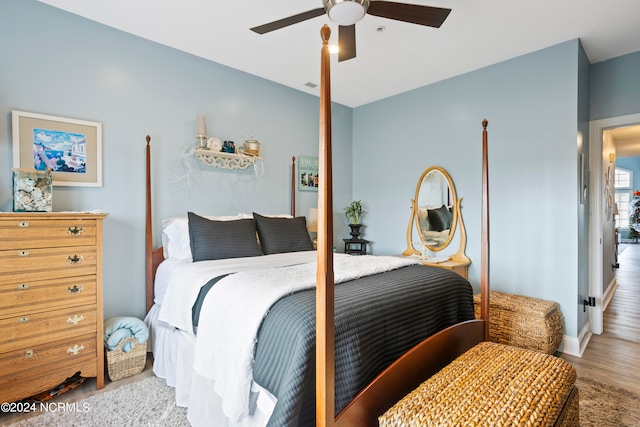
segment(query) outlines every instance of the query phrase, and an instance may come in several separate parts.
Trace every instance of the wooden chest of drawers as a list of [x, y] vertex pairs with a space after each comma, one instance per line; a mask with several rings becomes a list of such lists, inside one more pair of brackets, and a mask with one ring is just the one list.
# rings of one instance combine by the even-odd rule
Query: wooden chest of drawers
[[107, 214], [73, 213], [0, 213], [0, 402], [15, 401], [52, 388], [78, 372], [84, 377], [97, 377], [97, 388], [102, 388], [104, 383], [103, 321], [102, 290], [102, 223]]

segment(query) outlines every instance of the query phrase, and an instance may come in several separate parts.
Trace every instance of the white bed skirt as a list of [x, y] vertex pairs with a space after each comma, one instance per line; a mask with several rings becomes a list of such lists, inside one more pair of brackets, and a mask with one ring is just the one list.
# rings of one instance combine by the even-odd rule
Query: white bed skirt
[[266, 390], [254, 382], [251, 389], [251, 402], [250, 409], [252, 414], [239, 422], [235, 422], [224, 415], [220, 397], [213, 390], [213, 382], [199, 375], [192, 369], [196, 338], [193, 334], [171, 327], [167, 323], [157, 320], [160, 307], [156, 304], [151, 309], [145, 318], [145, 322], [149, 328], [150, 334], [147, 348], [151, 349], [154, 357], [153, 370], [155, 375], [166, 380], [167, 384], [175, 389], [176, 400], [177, 406], [188, 407], [188, 420], [193, 427], [254, 427], [265, 426], [273, 411], [276, 401], [275, 397]]

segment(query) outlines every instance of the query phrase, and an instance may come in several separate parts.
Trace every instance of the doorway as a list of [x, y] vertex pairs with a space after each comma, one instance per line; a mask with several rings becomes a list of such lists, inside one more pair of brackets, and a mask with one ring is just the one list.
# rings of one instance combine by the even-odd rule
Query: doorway
[[[610, 173], [610, 168], [615, 158], [615, 149], [611, 147], [612, 137], [604, 133], [610, 130], [640, 124], [640, 114], [604, 119], [590, 122], [589, 168], [590, 172], [589, 181], [589, 208], [591, 213], [589, 224], [590, 235], [589, 240], [589, 295], [596, 298], [596, 306], [589, 309], [589, 320], [591, 332], [598, 334], [603, 333], [603, 313], [614, 294], [616, 287], [615, 270], [611, 275], [612, 279], [605, 284], [605, 269], [612, 265], [613, 253], [613, 225], [611, 216], [612, 210], [609, 185]], [[609, 172], [606, 178], [604, 172]]]

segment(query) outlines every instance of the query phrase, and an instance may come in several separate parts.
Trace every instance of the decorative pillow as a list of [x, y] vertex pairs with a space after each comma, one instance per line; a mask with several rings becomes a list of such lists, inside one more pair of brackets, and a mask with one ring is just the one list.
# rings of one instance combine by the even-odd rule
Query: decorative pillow
[[190, 244], [193, 262], [209, 260], [258, 256], [262, 254], [256, 238], [256, 222], [252, 219], [243, 219], [228, 221], [216, 221], [201, 217], [191, 212], [188, 212]]
[[[187, 216], [178, 216], [165, 219], [162, 222], [162, 237], [163, 255], [165, 259], [188, 260], [192, 260]], [[206, 216], [207, 219], [219, 221], [225, 221], [236, 220], [244, 218], [251, 218], [253, 217], [240, 214], [235, 216]]]
[[419, 208], [417, 212], [418, 212], [418, 223], [420, 227], [420, 228], [423, 232], [428, 231], [430, 231], [431, 227], [429, 222], [428, 213], [428, 209]]
[[253, 215], [256, 222], [256, 226], [261, 246], [264, 254], [272, 254], [289, 252], [308, 251], [314, 250], [306, 225], [306, 217], [287, 218], [281, 217], [269, 217], [261, 215], [254, 212]]
[[442, 231], [451, 228], [452, 215], [450, 211], [443, 204], [440, 208], [436, 209], [432, 209], [428, 210], [428, 216], [430, 225], [430, 229], [434, 231]]

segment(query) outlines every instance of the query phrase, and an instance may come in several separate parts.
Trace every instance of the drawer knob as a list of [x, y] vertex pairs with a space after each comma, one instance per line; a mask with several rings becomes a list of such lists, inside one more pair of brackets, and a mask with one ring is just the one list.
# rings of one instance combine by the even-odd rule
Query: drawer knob
[[84, 231], [82, 227], [78, 228], [77, 226], [72, 226], [74, 227], [68, 227], [68, 228], [67, 232], [72, 235], [79, 235], [83, 233]]
[[26, 323], [30, 321], [30, 317], [26, 316], [18, 318], [18, 322], [21, 323]]
[[25, 353], [25, 359], [30, 359], [34, 356], [35, 352], [32, 350], [27, 350]]
[[18, 285], [17, 289], [20, 290], [26, 290], [30, 288], [30, 285], [27, 283], [22, 283]]
[[76, 325], [82, 323], [85, 319], [83, 315], [77, 315], [77, 314], [72, 317], [68, 317], [67, 322], [69, 324]]
[[77, 294], [81, 293], [84, 289], [84, 288], [81, 284], [78, 288], [77, 284], [72, 287], [70, 285], [67, 289], [67, 293], [72, 294]]
[[70, 355], [76, 355], [80, 354], [85, 347], [83, 345], [79, 345], [77, 344], [73, 346], [75, 347], [71, 347], [67, 349], [67, 353]]
[[73, 257], [69, 256], [68, 258], [68, 262], [72, 264], [78, 264], [82, 262], [83, 260], [83, 256], [74, 255]]
[[31, 224], [27, 221], [23, 221], [25, 222], [19, 222], [18, 225], [19, 228], [28, 228], [30, 225]]
[[18, 251], [18, 256], [23, 257], [28, 256], [30, 255], [29, 251], [25, 250], [20, 250], [22, 251]]

